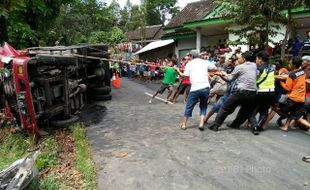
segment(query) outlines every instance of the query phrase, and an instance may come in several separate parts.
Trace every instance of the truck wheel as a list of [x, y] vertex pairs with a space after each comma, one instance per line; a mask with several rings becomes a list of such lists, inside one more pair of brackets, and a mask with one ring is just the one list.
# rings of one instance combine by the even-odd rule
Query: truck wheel
[[104, 87], [98, 87], [92, 88], [91, 87], [90, 92], [95, 94], [96, 95], [108, 95], [111, 91], [111, 87], [107, 86], [102, 86]]
[[96, 101], [107, 101], [112, 99], [112, 96], [110, 95], [94, 95], [89, 98]]
[[104, 67], [105, 73], [104, 78], [104, 82], [105, 86], [111, 86], [111, 78], [110, 67], [109, 62], [104, 62], [103, 69]]
[[79, 117], [74, 115], [72, 115], [69, 119], [59, 120], [55, 120], [51, 121], [51, 125], [55, 126], [56, 127], [66, 127], [71, 124], [78, 121], [79, 119]]

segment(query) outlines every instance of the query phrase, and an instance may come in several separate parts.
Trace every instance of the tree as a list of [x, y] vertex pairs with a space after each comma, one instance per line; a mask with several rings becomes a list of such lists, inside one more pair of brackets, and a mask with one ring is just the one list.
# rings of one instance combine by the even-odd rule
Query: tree
[[96, 41], [97, 38], [102, 39], [103, 34], [111, 30], [113, 26], [117, 25], [117, 19], [114, 14], [113, 6], [108, 6], [103, 2], [95, 0], [77, 0], [62, 8], [61, 13], [55, 25], [52, 29], [54, 35], [51, 35], [47, 41], [51, 45], [55, 44], [55, 40], [59, 42], [63, 45], [68, 45], [80, 43], [84, 43], [90, 41]]
[[0, 26], [1, 24], [0, 39], [2, 41], [8, 41], [17, 48], [23, 48], [29, 46], [34, 46], [38, 45], [39, 40], [53, 24], [59, 14], [60, 8], [63, 4], [70, 2], [72, 0], [56, 0], [52, 1], [48, 0], [2, 0], [2, 5], [0, 9]]
[[[293, 25], [292, 13], [292, 9], [298, 6], [305, 5], [303, 4], [308, 0], [243, 0], [235, 1], [227, 0], [222, 0], [225, 9], [230, 11], [224, 12], [224, 18], [231, 21], [233, 24], [243, 26], [236, 30], [229, 30], [240, 38], [234, 42], [238, 44], [242, 43], [253, 44], [258, 44], [261, 50], [268, 46], [268, 42], [272, 42], [269, 37], [276, 36], [279, 32], [280, 24], [283, 24], [287, 26], [283, 47], [284, 48], [287, 42], [288, 35], [291, 31], [292, 23]], [[285, 9], [287, 14], [282, 14]], [[284, 59], [284, 52], [282, 57]], [[245, 41], [242, 39], [246, 39]]]
[[111, 14], [114, 15], [114, 19], [113, 24], [114, 26], [118, 25], [121, 17], [120, 12], [121, 14], [121, 8], [119, 4], [118, 4], [116, 0], [112, 0], [112, 1], [108, 9], [109, 9], [110, 12], [111, 10]]
[[292, 31], [293, 25], [294, 23], [292, 15], [292, 9], [295, 7], [301, 6], [310, 7], [310, 1], [308, 0], [293, 0], [295, 1], [288, 0], [284, 0], [280, 3], [282, 3], [282, 8], [286, 10], [287, 12], [286, 20], [282, 23], [286, 25], [286, 30], [285, 35], [281, 48], [281, 59], [284, 60], [285, 54], [285, 49], [288, 42], [288, 39], [289, 35]]
[[160, 24], [164, 25], [167, 20], [167, 18], [171, 15], [173, 16], [179, 12], [179, 7], [176, 6], [176, 4], [177, 0], [146, 0], [144, 3], [145, 10], [146, 16], [146, 21], [147, 25], [153, 25]]
[[129, 19], [131, 18], [131, 14], [130, 14], [132, 9], [132, 5], [130, 1], [131, 0], [127, 0], [126, 4], [122, 10], [120, 12], [120, 18], [119, 25], [121, 29], [125, 32], [128, 32], [129, 30]]
[[263, 49], [268, 46], [268, 42], [270, 41], [269, 36], [274, 36], [278, 34], [279, 24], [278, 26], [279, 21], [282, 22], [281, 19], [283, 19], [283, 15], [281, 15], [280, 11], [273, 11], [280, 9], [278, 5], [273, 2], [278, 0], [240, 0], [233, 3], [229, 0], [225, 0], [224, 5], [225, 9], [230, 10], [223, 17], [231, 21], [235, 24], [241, 26], [240, 28], [229, 31], [240, 38], [234, 42], [238, 44], [250, 43], [254, 44], [258, 44], [261, 49]]
[[8, 41], [8, 31], [7, 27], [8, 23], [8, 19], [11, 14], [11, 12], [15, 10], [16, 8], [23, 7], [24, 3], [23, 1], [19, 0], [14, 1], [8, 0], [2, 0], [1, 3], [2, 4], [0, 7], [0, 44], [5, 41]]

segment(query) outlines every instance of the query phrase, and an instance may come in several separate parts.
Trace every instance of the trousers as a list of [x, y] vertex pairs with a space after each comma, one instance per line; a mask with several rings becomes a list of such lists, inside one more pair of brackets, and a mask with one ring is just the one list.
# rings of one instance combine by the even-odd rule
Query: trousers
[[238, 91], [234, 94], [231, 95], [223, 105], [220, 110], [215, 119], [214, 124], [218, 126], [221, 126], [227, 117], [229, 115], [233, 113], [238, 106], [240, 106], [240, 109], [236, 117], [230, 126], [235, 127], [239, 127], [249, 116], [255, 108], [255, 104], [253, 104], [253, 101], [255, 101], [256, 92], [254, 91], [247, 91], [243, 90], [245, 91]]

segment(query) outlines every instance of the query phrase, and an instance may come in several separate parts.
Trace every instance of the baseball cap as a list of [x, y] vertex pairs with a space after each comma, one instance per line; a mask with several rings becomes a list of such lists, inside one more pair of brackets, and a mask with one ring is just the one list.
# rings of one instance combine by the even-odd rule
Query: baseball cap
[[310, 61], [310, 56], [303, 56], [302, 59], [304, 61]]

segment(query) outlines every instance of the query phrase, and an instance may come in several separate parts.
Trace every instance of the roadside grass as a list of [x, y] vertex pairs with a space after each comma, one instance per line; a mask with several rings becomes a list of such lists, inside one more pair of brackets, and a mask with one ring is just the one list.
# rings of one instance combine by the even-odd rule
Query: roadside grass
[[29, 147], [29, 143], [28, 139], [25, 135], [21, 134], [13, 134], [15, 135], [10, 135], [7, 137], [5, 139], [1, 145], [0, 143], [0, 170], [2, 170], [15, 161], [19, 159], [25, 154], [28, 147]]
[[95, 170], [95, 166], [93, 161], [91, 157], [91, 153], [89, 144], [86, 135], [85, 129], [80, 122], [79, 124], [75, 124], [72, 128], [72, 135], [75, 141], [76, 147], [77, 158], [76, 159], [76, 164], [77, 168], [81, 171], [84, 177], [86, 185], [86, 189], [95, 189], [95, 179], [96, 175]]
[[[73, 146], [72, 151], [74, 153], [68, 153], [63, 150], [63, 142], [59, 141], [59, 137], [64, 137], [60, 135], [57, 137], [57, 132], [41, 139], [41, 151], [37, 160], [36, 161], [36, 165], [39, 171], [39, 177], [33, 180], [28, 189], [46, 189], [50, 190], [67, 189], [77, 189], [72, 187], [72, 181], [77, 181], [74, 185], [80, 189], [88, 189], [90, 190], [95, 189], [95, 168], [94, 163], [91, 157], [89, 144], [85, 133], [85, 129], [83, 125], [78, 123], [71, 126], [69, 130], [65, 133], [66, 139], [73, 139], [69, 146]], [[27, 154], [27, 150], [31, 145], [32, 138], [20, 133], [8, 135], [2, 143], [0, 141], [0, 171]], [[68, 154], [74, 155], [68, 159], [72, 159], [72, 167], [66, 167], [68, 160], [65, 160], [65, 165], [64, 167], [63, 159]], [[2, 129], [0, 128], [0, 133]]]

